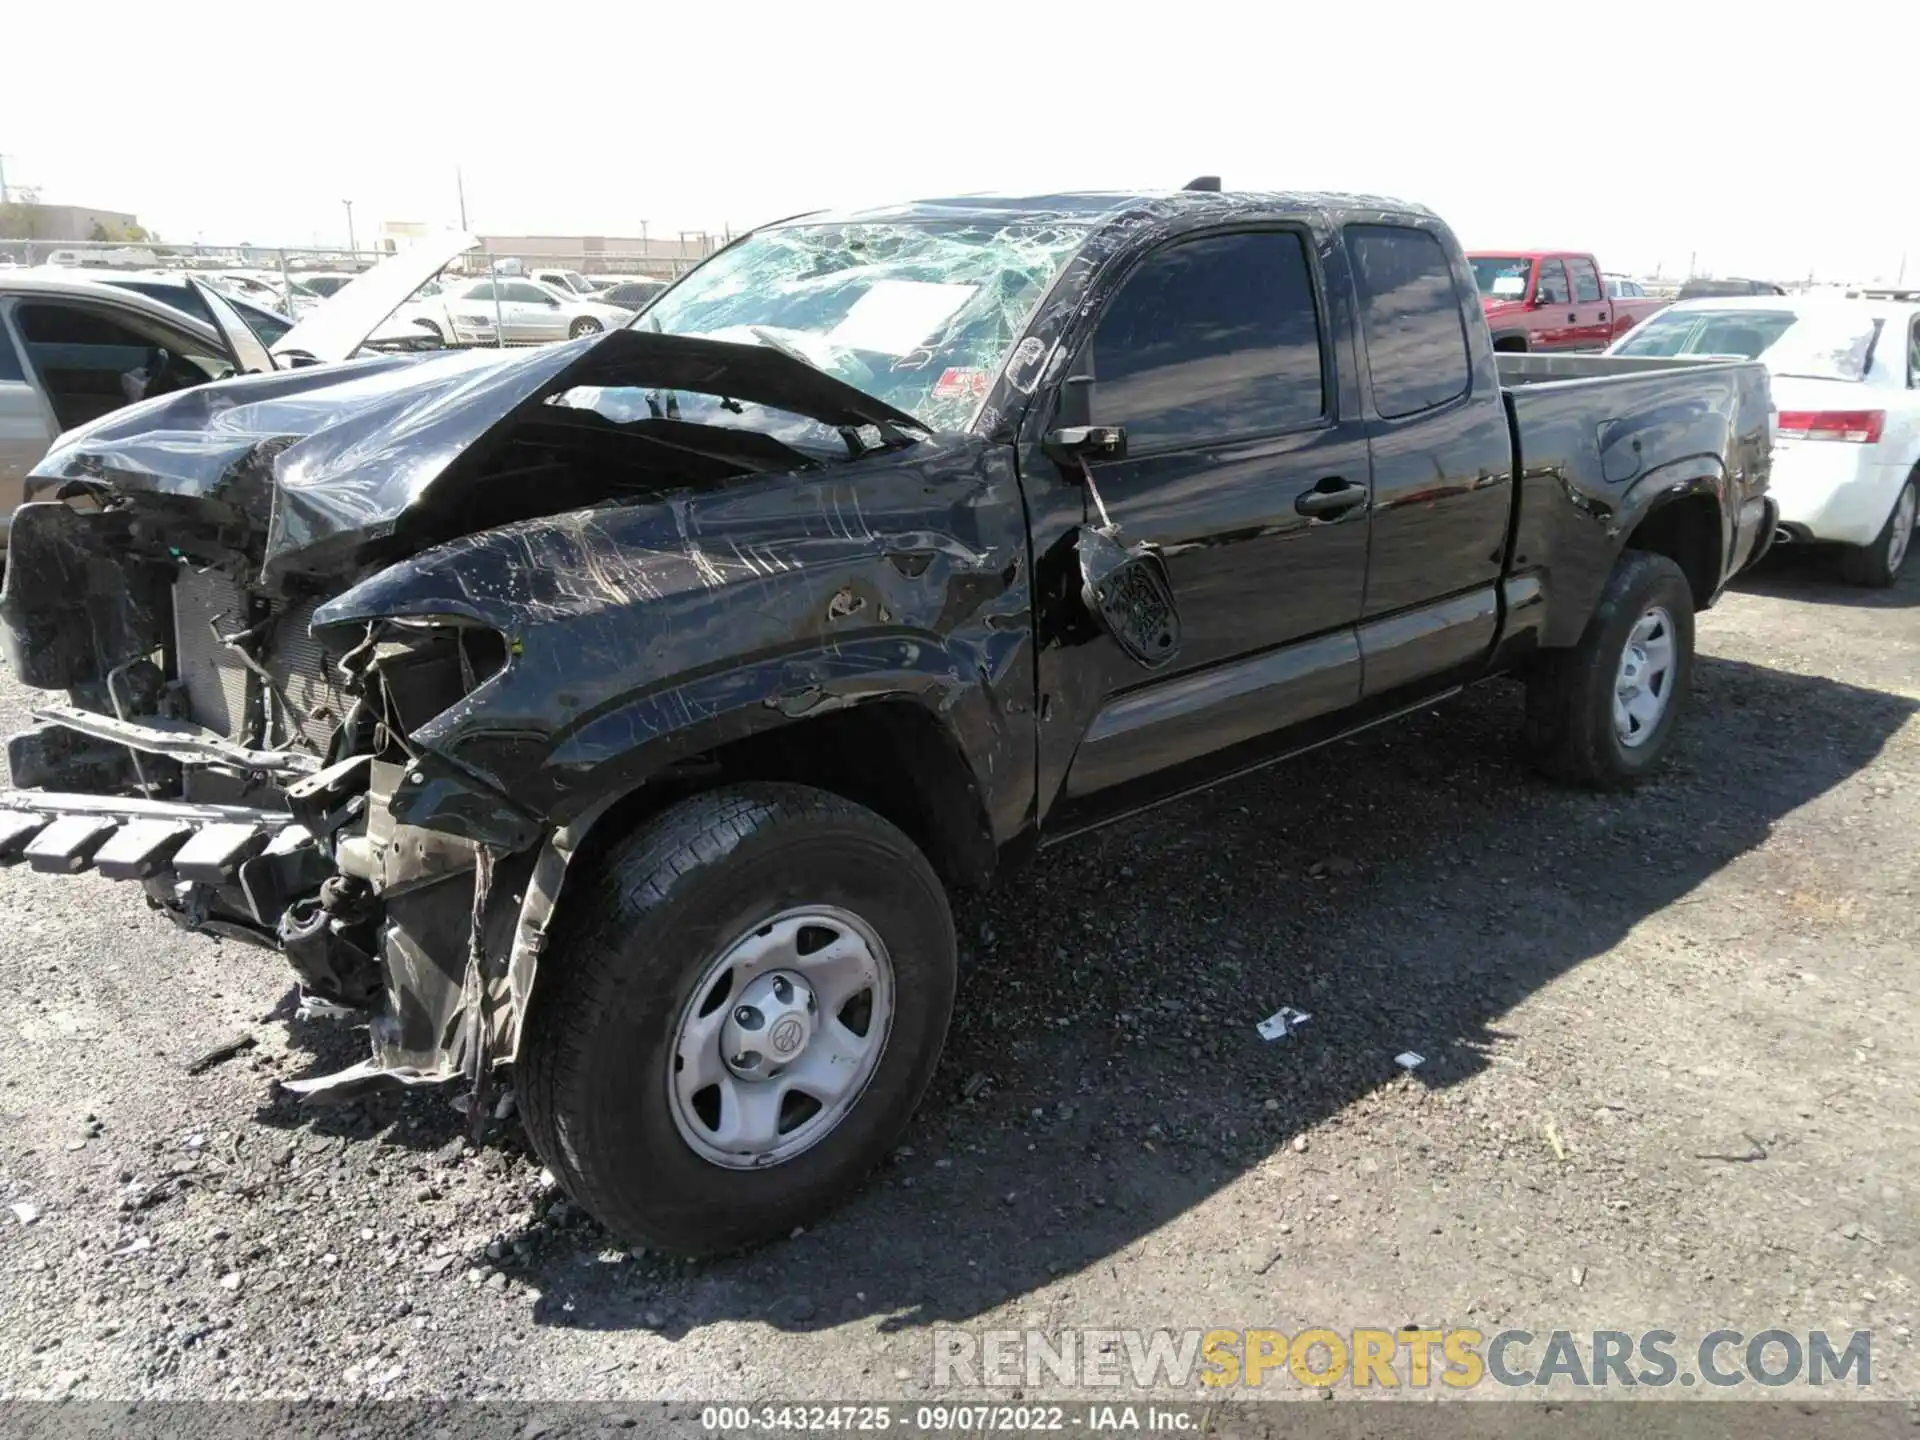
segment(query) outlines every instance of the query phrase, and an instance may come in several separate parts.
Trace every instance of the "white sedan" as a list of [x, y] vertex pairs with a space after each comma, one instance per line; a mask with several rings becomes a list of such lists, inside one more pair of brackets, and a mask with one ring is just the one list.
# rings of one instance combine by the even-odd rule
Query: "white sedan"
[[1816, 296], [1733, 296], [1680, 302], [1654, 315], [1610, 348], [1609, 354], [1636, 356], [1729, 355], [1759, 359], [1768, 367], [1777, 417], [1770, 492], [1780, 508], [1780, 539], [1841, 545], [1843, 574], [1856, 583], [1883, 588], [1895, 582], [1910, 551], [1920, 499], [1920, 302]]
[[456, 340], [462, 343], [541, 343], [568, 338], [576, 338], [625, 325], [632, 317], [631, 311], [570, 295], [531, 280], [505, 277], [457, 286], [444, 299]]

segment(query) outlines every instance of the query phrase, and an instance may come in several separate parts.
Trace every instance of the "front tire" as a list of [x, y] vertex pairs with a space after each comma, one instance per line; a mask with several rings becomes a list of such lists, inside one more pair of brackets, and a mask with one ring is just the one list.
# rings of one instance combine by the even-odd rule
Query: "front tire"
[[1897, 580], [1911, 547], [1920, 500], [1920, 476], [1909, 476], [1898, 495], [1880, 534], [1867, 546], [1848, 546], [1841, 555], [1841, 573], [1848, 582], [1872, 588], [1888, 588]]
[[903, 833], [873, 812], [829, 793], [793, 785], [751, 784], [720, 789], [674, 805], [616, 846], [588, 876], [547, 951], [523, 1035], [517, 1088], [536, 1150], [575, 1200], [621, 1237], [684, 1255], [733, 1248], [785, 1234], [839, 1202], [897, 1142], [933, 1075], [951, 1012], [958, 961], [948, 898], [927, 860]]
[[1674, 560], [1648, 551], [1627, 551], [1618, 562], [1579, 643], [1573, 649], [1547, 652], [1529, 678], [1523, 740], [1538, 767], [1555, 778], [1605, 791], [1629, 788], [1654, 771], [1668, 752], [1690, 685], [1694, 654], [1694, 613], [1691, 586]]
[[599, 320], [589, 316], [579, 318], [572, 322], [569, 331], [570, 338], [576, 339], [589, 335], [600, 333], [603, 327]]

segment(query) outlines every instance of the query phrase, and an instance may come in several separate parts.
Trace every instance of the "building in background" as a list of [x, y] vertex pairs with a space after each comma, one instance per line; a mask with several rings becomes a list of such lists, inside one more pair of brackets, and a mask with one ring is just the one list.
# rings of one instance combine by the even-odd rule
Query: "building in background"
[[[151, 239], [134, 214], [73, 205], [39, 203], [30, 191], [14, 190], [12, 199], [0, 204], [0, 259], [22, 266], [46, 262], [58, 247], [94, 247], [95, 263], [112, 264], [119, 258], [106, 259], [109, 248], [123, 248]], [[61, 250], [66, 263], [81, 263]]]
[[682, 232], [675, 235], [632, 237], [588, 236], [482, 235], [479, 256], [469, 257], [472, 268], [484, 268], [488, 260], [498, 267], [507, 261], [518, 261], [521, 269], [544, 267], [575, 269], [586, 274], [631, 274], [670, 279], [685, 271], [728, 242], [731, 237], [704, 232]]
[[118, 242], [139, 241], [149, 238], [134, 214], [73, 205], [47, 204], [32, 202], [11, 202], [0, 207], [0, 240], [47, 240], [73, 242]]

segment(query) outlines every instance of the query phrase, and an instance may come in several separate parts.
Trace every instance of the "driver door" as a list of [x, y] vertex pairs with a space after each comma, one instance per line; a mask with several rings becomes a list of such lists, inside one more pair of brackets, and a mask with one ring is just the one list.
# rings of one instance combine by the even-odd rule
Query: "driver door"
[[24, 497], [24, 478], [44, 454], [58, 430], [51, 410], [33, 382], [12, 337], [5, 305], [0, 303], [0, 543], [4, 538], [13, 511]]
[[[1145, 671], [1106, 638], [1042, 646], [1041, 692], [1060, 701], [1050, 736], [1077, 737], [1047, 823], [1059, 834], [1254, 763], [1286, 735], [1359, 701], [1361, 676], [1356, 630], [1367, 567], [1370, 473], [1368, 437], [1356, 398], [1344, 260], [1303, 226], [1276, 226], [1184, 236], [1150, 252], [1120, 281], [1067, 373], [1091, 377], [1090, 419], [1128, 432], [1125, 458], [1092, 461], [1091, 476], [1124, 544], [1149, 543], [1164, 557], [1183, 634], [1179, 655], [1162, 670]], [[1084, 522], [1090, 501], [1083, 476], [1035, 455], [1026, 472], [1037, 550], [1055, 550], [1050, 532]], [[1043, 787], [1052, 784], [1059, 758], [1042, 753]], [[1070, 583], [1060, 604], [1078, 604]]]
[[233, 369], [233, 358], [194, 336], [142, 313], [129, 313], [107, 302], [80, 302], [49, 296], [16, 303], [13, 315], [26, 360], [60, 432], [95, 419], [143, 397], [142, 386], [152, 384], [151, 368], [164, 353], [171, 372], [191, 386]]

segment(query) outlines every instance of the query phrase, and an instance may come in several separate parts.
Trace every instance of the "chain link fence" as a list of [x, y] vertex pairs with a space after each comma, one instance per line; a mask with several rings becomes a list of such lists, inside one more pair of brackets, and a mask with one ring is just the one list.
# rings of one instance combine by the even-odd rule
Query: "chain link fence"
[[[56, 240], [0, 237], [0, 279], [13, 269], [46, 267], [74, 276], [161, 272], [181, 277], [219, 277], [220, 288], [287, 317], [300, 318], [357, 275], [395, 254], [393, 244], [379, 248], [307, 247]], [[569, 247], [517, 245], [514, 237], [495, 237], [452, 260], [441, 273], [439, 289], [445, 293], [448, 284], [494, 277], [538, 279], [567, 297], [591, 301], [596, 290], [635, 280], [673, 281], [733, 239], [732, 234], [699, 231], [635, 240], [586, 241]], [[476, 336], [451, 334], [445, 315], [430, 326], [448, 344], [476, 344]], [[517, 343], [498, 334], [479, 343]], [[434, 291], [431, 284], [416, 293], [416, 300]]]
[[[394, 247], [271, 246], [63, 240], [0, 236], [0, 267], [56, 267], [78, 269], [145, 269], [264, 272], [298, 280], [305, 275], [354, 274], [393, 255]], [[525, 274], [539, 268], [570, 271], [590, 279], [674, 279], [735, 238], [731, 232], [688, 231], [670, 237], [605, 241], [562, 247], [550, 243], [533, 247], [491, 240], [451, 261], [446, 272], [454, 275]]]

